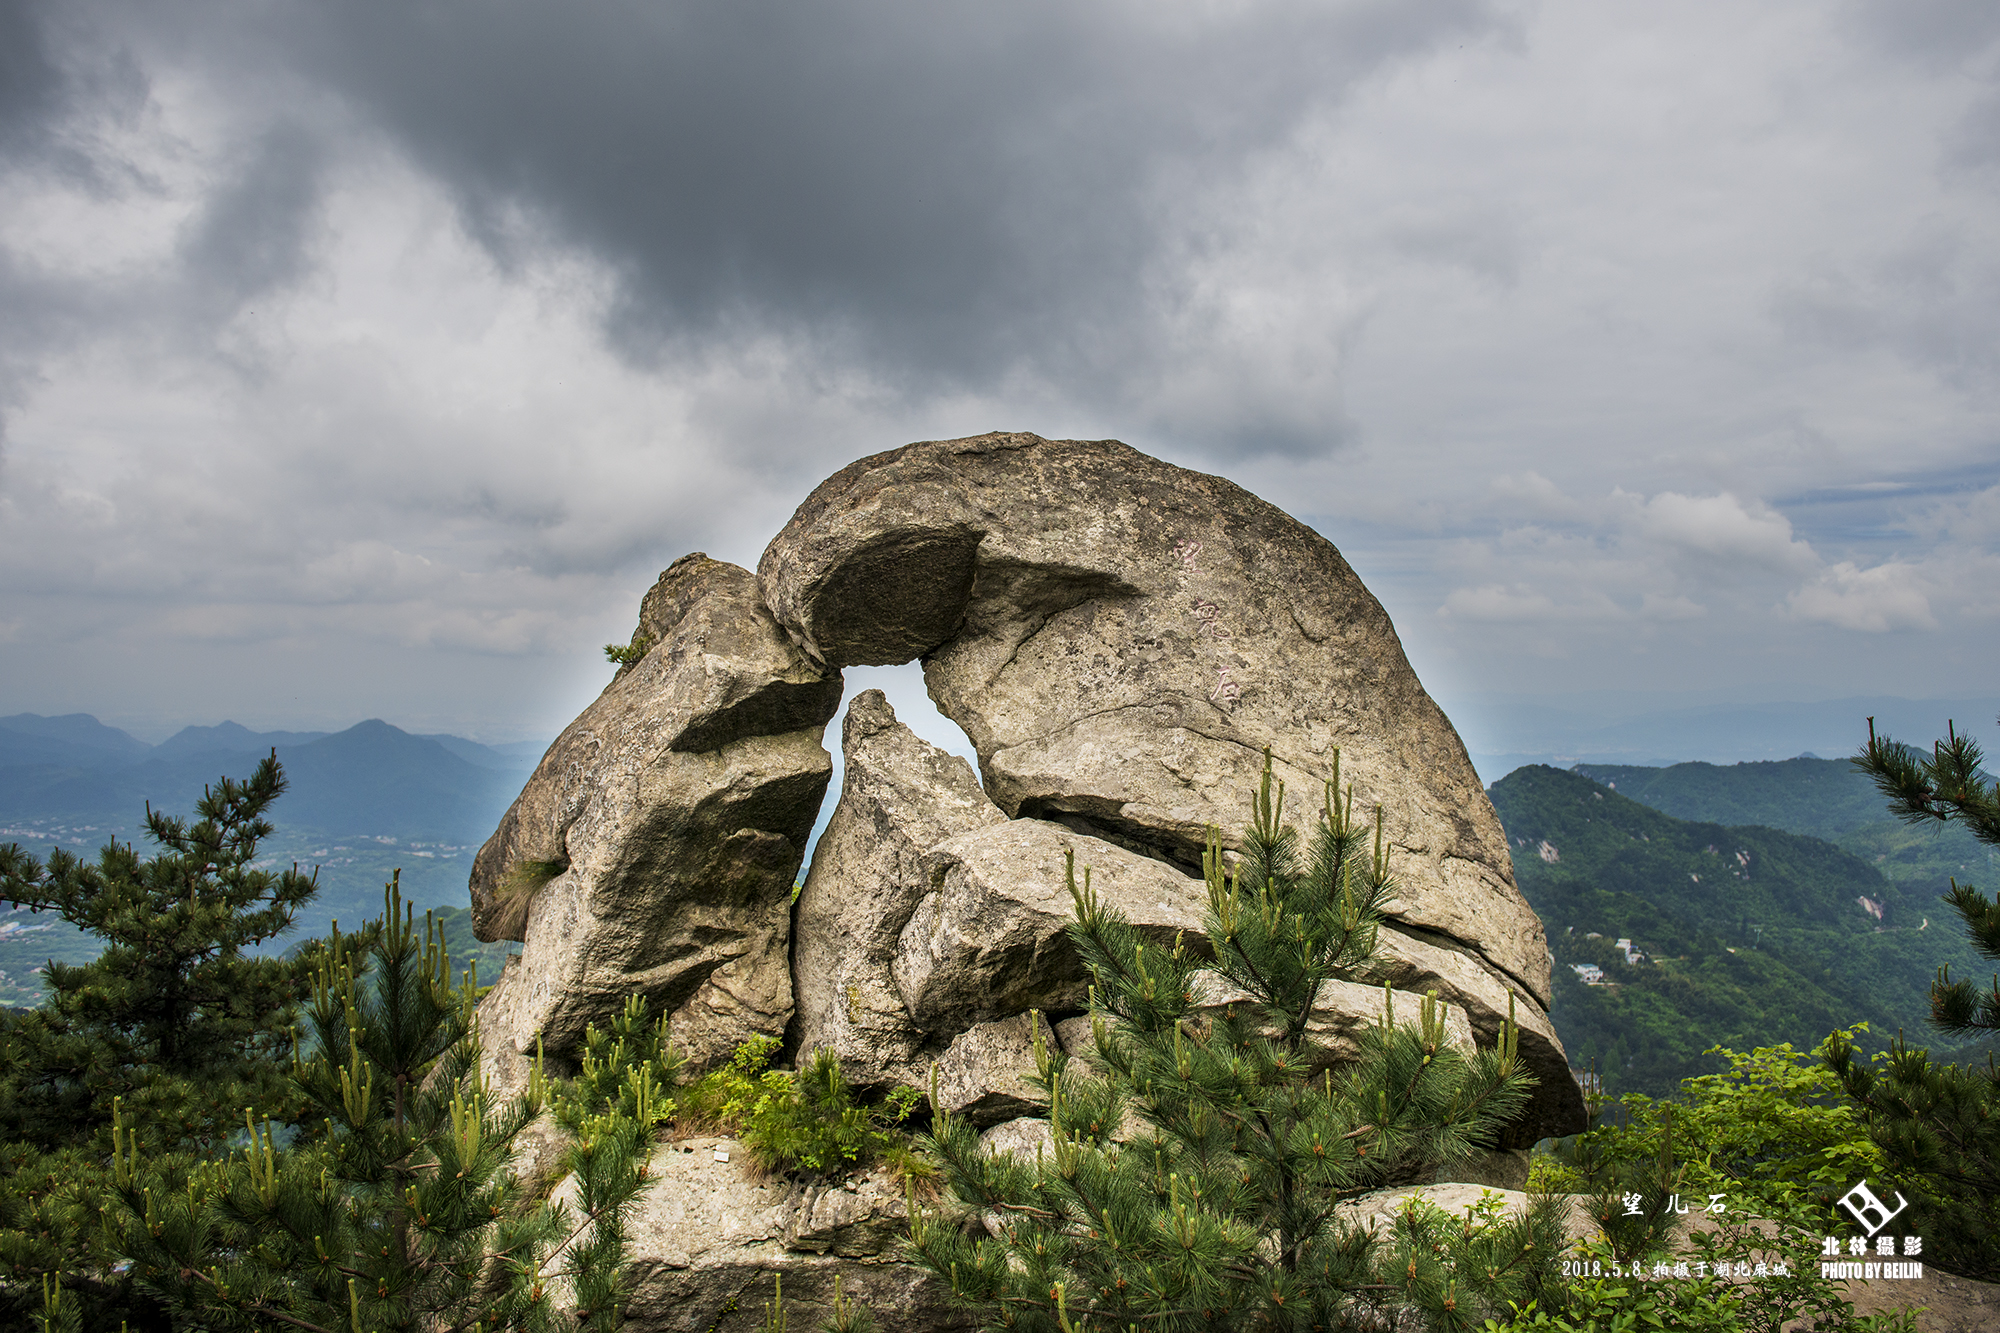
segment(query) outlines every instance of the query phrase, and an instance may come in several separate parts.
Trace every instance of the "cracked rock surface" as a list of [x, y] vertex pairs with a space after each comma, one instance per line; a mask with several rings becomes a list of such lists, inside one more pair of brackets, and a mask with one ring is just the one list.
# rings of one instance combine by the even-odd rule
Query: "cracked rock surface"
[[789, 1324], [798, 1329], [816, 1328], [831, 1312], [836, 1275], [847, 1298], [872, 1311], [883, 1333], [971, 1330], [977, 1322], [970, 1312], [951, 1304], [945, 1285], [900, 1260], [908, 1213], [903, 1189], [882, 1169], [832, 1184], [761, 1178], [749, 1165], [742, 1143], [729, 1138], [697, 1137], [660, 1145], [651, 1161], [652, 1184], [633, 1207], [627, 1224], [634, 1285], [625, 1313], [629, 1327], [653, 1333], [710, 1333], [719, 1328], [750, 1328], [773, 1293], [773, 1276], [781, 1276]]
[[[1337, 1056], [1380, 1011], [1385, 980], [1404, 1019], [1430, 990], [1450, 1005], [1454, 1037], [1491, 1045], [1511, 1007], [1537, 1091], [1503, 1149], [1582, 1127], [1583, 1103], [1547, 1014], [1550, 962], [1541, 924], [1515, 888], [1505, 836], [1455, 731], [1417, 681], [1385, 612], [1324, 537], [1227, 481], [1167, 465], [1118, 443], [1000, 434], [911, 445], [850, 464], [814, 491], [749, 572], [696, 554], [675, 563], [643, 601], [630, 662], [549, 751], [475, 864], [470, 888], [480, 935], [527, 943], [481, 1008], [488, 1047], [532, 1051], [537, 1032], [559, 1056], [638, 991], [671, 1015], [676, 1039], [698, 1065], [722, 1058], [749, 1035], [782, 1033], [790, 1060], [831, 1047], [857, 1090], [927, 1084], [935, 1065], [943, 1094], [982, 1125], [1026, 1124], [1044, 1105], [1020, 1076], [1031, 1061], [1027, 1011], [1041, 1009], [1066, 1047], [1079, 1041], [1087, 975], [1069, 940], [1065, 858], [1157, 945], [1206, 951], [1200, 854], [1209, 826], [1239, 838], [1267, 747], [1286, 789], [1286, 820], [1309, 828], [1336, 763], [1360, 810], [1380, 808], [1397, 886], [1380, 935], [1377, 976], [1329, 986], [1313, 1017], [1324, 1048]], [[790, 893], [832, 766], [819, 738], [839, 701], [842, 666], [922, 661], [931, 698], [971, 737], [979, 770], [914, 736], [876, 690], [855, 697], [843, 725], [844, 785], [795, 905]]]
[[647, 597], [641, 627], [653, 642], [554, 743], [474, 863], [471, 886], [475, 926], [482, 938], [522, 938], [526, 947], [482, 1005], [482, 1027], [490, 1038], [530, 1051], [539, 1032], [551, 1053], [564, 1054], [580, 1041], [587, 1023], [608, 1021], [635, 992], [672, 1015], [677, 1040], [698, 1060], [713, 1059], [754, 1034], [781, 1035], [793, 1009], [789, 969], [790, 893], [832, 766], [818, 736], [840, 700], [841, 679], [801, 654], [765, 611], [749, 571], [696, 554], [674, 563]]

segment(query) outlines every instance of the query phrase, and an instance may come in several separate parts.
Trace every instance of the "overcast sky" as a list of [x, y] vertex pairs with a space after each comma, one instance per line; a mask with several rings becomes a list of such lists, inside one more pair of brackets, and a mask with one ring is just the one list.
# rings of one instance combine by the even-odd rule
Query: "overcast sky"
[[2000, 694], [2000, 7], [1987, 0], [1629, 4], [1456, 0], [1127, 2], [412, 0], [0, 0], [0, 713], [89, 711], [155, 740], [186, 722], [336, 728], [366, 717], [497, 741], [553, 735], [609, 677], [598, 645], [629, 633], [640, 594], [671, 559], [696, 548], [747, 565], [815, 483], [852, 458], [913, 440], [1005, 429], [1123, 441], [1254, 489], [1329, 535], [1391, 611], [1420, 674], [1471, 736], [1522, 697], [1672, 702]]

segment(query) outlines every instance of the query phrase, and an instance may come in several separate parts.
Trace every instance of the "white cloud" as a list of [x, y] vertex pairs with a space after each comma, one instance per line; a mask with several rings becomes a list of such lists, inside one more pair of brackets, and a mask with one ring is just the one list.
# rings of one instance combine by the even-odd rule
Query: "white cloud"
[[1608, 495], [1589, 500], [1573, 498], [1538, 473], [1498, 477], [1490, 486], [1504, 522], [1532, 512], [1540, 521], [1507, 525], [1493, 540], [1462, 542], [1444, 564], [1459, 575], [1480, 580], [1447, 592], [1439, 612], [1464, 619], [1515, 622], [1637, 619], [1650, 624], [1699, 619], [1709, 614], [1709, 601], [1757, 604], [1803, 572], [1819, 568], [1820, 560], [1783, 515], [1762, 502], [1729, 494], [1691, 495], [1669, 491], [1647, 497], [1615, 487]]
[[1547, 593], [1524, 585], [1489, 584], [1474, 588], [1453, 589], [1439, 609], [1440, 615], [1478, 622], [1499, 623], [1544, 623], [1583, 620], [1618, 620], [1627, 614], [1607, 597], [1586, 595], [1580, 600], [1558, 602]]
[[1522, 473], [1504, 475], [1494, 478], [1489, 484], [1489, 490], [1494, 500], [1504, 506], [1506, 514], [1539, 519], [1573, 520], [1585, 517], [1587, 512], [1585, 506], [1562, 491], [1556, 484], [1537, 472], [1530, 470]]
[[[1790, 521], [1761, 502], [1745, 503], [1734, 495], [1692, 496], [1666, 491], [1642, 502], [1635, 525], [1639, 533], [1670, 549], [1727, 564], [1775, 570], [1798, 570], [1812, 567], [1818, 562], [1809, 544], [1795, 539]], [[1617, 499], [1634, 499], [1622, 491], [1613, 493]]]
[[1640, 614], [1645, 620], [1657, 622], [1683, 621], [1697, 619], [1707, 614], [1706, 608], [1684, 595], [1676, 594], [1664, 595], [1650, 591], [1642, 594]]
[[1788, 612], [1798, 619], [1823, 623], [1844, 629], [1876, 633], [1937, 628], [1937, 623], [1924, 589], [1922, 575], [1915, 566], [1895, 561], [1864, 570], [1849, 562], [1842, 562], [1825, 570], [1812, 582], [1790, 594], [1785, 602]]

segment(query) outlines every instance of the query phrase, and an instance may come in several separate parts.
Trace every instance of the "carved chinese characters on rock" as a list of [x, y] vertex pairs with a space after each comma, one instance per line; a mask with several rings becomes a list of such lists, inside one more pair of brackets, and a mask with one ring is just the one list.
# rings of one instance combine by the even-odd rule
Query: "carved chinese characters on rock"
[[[1213, 601], [1195, 594], [1192, 585], [1201, 572], [1198, 562], [1203, 543], [1185, 539], [1173, 548], [1172, 555], [1181, 563], [1177, 583], [1187, 599], [1195, 620], [1194, 635], [1197, 645], [1207, 640], [1226, 652], [1233, 650], [1233, 635], [1224, 620], [1222, 608]], [[1234, 677], [1232, 662], [1226, 658], [1218, 666], [1212, 687], [1208, 693], [1209, 701], [1228, 711], [1241, 696], [1241, 687]]]

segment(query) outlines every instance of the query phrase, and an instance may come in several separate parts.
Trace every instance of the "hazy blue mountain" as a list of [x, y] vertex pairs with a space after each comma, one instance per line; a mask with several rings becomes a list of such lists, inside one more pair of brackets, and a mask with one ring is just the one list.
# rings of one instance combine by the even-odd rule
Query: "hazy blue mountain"
[[543, 742], [516, 742], [495, 747], [445, 734], [424, 734], [418, 738], [434, 741], [451, 753], [478, 767], [521, 774], [523, 781], [548, 747]]
[[[267, 814], [276, 831], [261, 847], [263, 865], [316, 868], [322, 891], [294, 925], [293, 938], [322, 933], [333, 919], [351, 926], [380, 912], [383, 883], [399, 871], [405, 899], [420, 906], [463, 906], [471, 857], [496, 825], [546, 746], [542, 741], [491, 748], [454, 736], [416, 736], [376, 719], [337, 733], [255, 732], [234, 723], [189, 728], [151, 748], [84, 715], [55, 719], [21, 715], [28, 729], [0, 725], [0, 842], [15, 842], [42, 858], [57, 846], [91, 860], [106, 841], [132, 842], [149, 854], [143, 822], [146, 806], [189, 817], [204, 788], [223, 777], [244, 778], [275, 748], [289, 787]], [[8, 911], [0, 903], [0, 1003], [27, 1001], [36, 990], [31, 971], [50, 956], [73, 962], [93, 955], [93, 943], [56, 919]]]
[[[494, 750], [456, 737], [418, 737], [375, 719], [338, 733], [254, 732], [233, 723], [184, 730], [156, 748], [133, 740], [116, 765], [60, 762], [85, 748], [67, 739], [0, 730], [0, 785], [0, 824], [27, 819], [140, 824], [146, 803], [173, 811], [189, 810], [205, 788], [223, 776], [243, 778], [274, 748], [287, 774], [289, 788], [277, 811], [285, 827], [329, 835], [389, 835], [399, 838], [484, 839], [519, 787], [526, 766]], [[35, 719], [69, 724], [64, 733], [91, 734], [78, 720], [103, 733], [125, 736], [78, 714], [77, 719]]]
[[45, 765], [60, 768], [91, 768], [114, 767], [140, 759], [152, 748], [121, 730], [105, 726], [92, 716], [81, 713], [49, 718], [26, 713], [0, 719], [0, 766]]
[[306, 744], [327, 736], [326, 732], [293, 732], [287, 731], [255, 732], [230, 720], [213, 726], [187, 726], [153, 748], [149, 758], [164, 759], [213, 753], [254, 754], [260, 756], [274, 747]]
[[1451, 709], [1482, 779], [1491, 782], [1525, 764], [1663, 766], [1698, 760], [1718, 764], [1792, 759], [1806, 752], [1836, 758], [1852, 754], [1865, 742], [1869, 715], [1885, 733], [1920, 745], [1943, 733], [1948, 720], [1981, 739], [2000, 739], [1994, 720], [2000, 715], [2000, 697], [1927, 700], [1867, 696], [1817, 702], [1718, 703], [1659, 709], [1648, 696], [1608, 691], [1551, 701], [1524, 696], [1470, 694]]
[[49, 717], [24, 713], [0, 718], [0, 729], [64, 742], [118, 754], [136, 755], [143, 753], [150, 747], [121, 730], [104, 725], [93, 716], [81, 713]]

